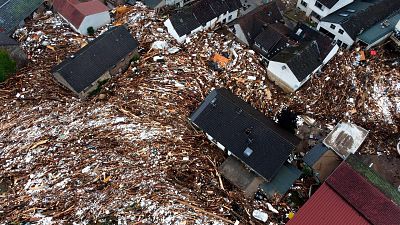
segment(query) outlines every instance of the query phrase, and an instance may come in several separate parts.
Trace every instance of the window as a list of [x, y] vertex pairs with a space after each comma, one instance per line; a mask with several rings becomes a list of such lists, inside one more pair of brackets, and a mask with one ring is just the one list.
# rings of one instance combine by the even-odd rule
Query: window
[[331, 23], [330, 28], [334, 30], [336, 27], [336, 26], [332, 24]]
[[319, 1], [316, 1], [315, 6], [320, 9], [322, 10], [323, 6]]
[[348, 45], [344, 43], [342, 45], [343, 48], [347, 49]]
[[232, 15], [229, 15], [228, 20], [228, 21], [232, 20]]
[[337, 40], [337, 45], [340, 46], [341, 46], [342, 42], [341, 40]]
[[307, 3], [302, 0], [301, 3], [302, 6], [307, 7]]
[[344, 32], [344, 30], [340, 29], [339, 28], [339, 32], [338, 30], [339, 34], [343, 34]]

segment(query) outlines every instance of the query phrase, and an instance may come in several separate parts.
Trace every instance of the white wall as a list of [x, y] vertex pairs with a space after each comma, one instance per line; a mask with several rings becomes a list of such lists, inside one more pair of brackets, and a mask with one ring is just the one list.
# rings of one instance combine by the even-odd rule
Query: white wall
[[[352, 45], [354, 44], [355, 40], [354, 40], [349, 36], [340, 24], [335, 24], [327, 22], [322, 21], [318, 23], [317, 30], [320, 30], [321, 27], [325, 29], [334, 35], [335, 35], [334, 41], [335, 40], [339, 40], [348, 45], [348, 48]], [[340, 29], [344, 30], [344, 33], [342, 34], [339, 33], [339, 29]], [[335, 25], [335, 29], [330, 28], [331, 24]]]
[[301, 86], [301, 84], [297, 79], [286, 63], [284, 63], [273, 61], [269, 61], [268, 68], [268, 73], [270, 76], [274, 76], [277, 78], [283, 83], [295, 91], [296, 90]]
[[177, 42], [181, 43], [186, 39], [186, 35], [182, 36], [179, 36], [175, 29], [174, 28], [170, 20], [171, 19], [167, 19], [164, 23], [164, 24], [167, 28], [169, 34], [177, 40]]
[[235, 24], [234, 26], [235, 32], [235, 36], [242, 42], [248, 46], [249, 46], [248, 40], [247, 39], [240, 25], [241, 24]]
[[336, 44], [325, 58], [323, 61], [323, 64], [325, 64], [333, 58], [336, 54], [339, 48], [338, 44], [337, 46]]
[[82, 34], [87, 35], [87, 28], [92, 27], [96, 30], [100, 27], [101, 27], [111, 22], [110, 16], [108, 11], [100, 13], [99, 13], [88, 16], [85, 17], [80, 26], [78, 30], [78, 32]]
[[299, 8], [306, 13], [307, 16], [311, 16], [310, 15], [313, 11], [317, 14], [321, 16], [321, 18], [326, 16], [349, 4], [355, 0], [341, 0], [339, 1], [330, 9], [324, 6], [321, 9], [315, 6], [315, 4], [317, 0], [304, 0], [303, 1], [307, 3], [307, 7], [304, 7], [301, 3], [302, 0], [299, 0], [298, 0], [297, 5], [298, 9]]

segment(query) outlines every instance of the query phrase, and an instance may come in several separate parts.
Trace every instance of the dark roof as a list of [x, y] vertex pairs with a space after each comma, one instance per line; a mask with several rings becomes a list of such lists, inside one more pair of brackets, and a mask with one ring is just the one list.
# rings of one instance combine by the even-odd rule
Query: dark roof
[[[267, 180], [271, 180], [277, 173], [292, 151], [299, 142], [298, 138], [279, 127], [276, 123], [257, 110], [230, 91], [224, 88], [220, 88], [212, 91], [206, 98], [196, 111], [191, 115], [190, 120], [205, 132], [212, 136], [214, 139], [223, 145], [234, 155]], [[249, 148], [250, 156], [245, 156], [245, 150]]]
[[204, 26], [206, 23], [219, 16], [220, 14], [218, 15], [214, 12], [210, 5], [208, 0], [203, 0], [198, 2], [197, 2], [193, 10], [193, 13], [199, 23]]
[[309, 75], [317, 68], [322, 64], [322, 60], [317, 42], [315, 41], [303, 43], [298, 46], [291, 46], [284, 49], [270, 60], [279, 62], [286, 63], [289, 67], [300, 83], [302, 81]]
[[112, 28], [75, 53], [73, 58], [68, 58], [58, 65], [53, 68], [52, 72], [59, 72], [61, 75], [72, 87], [78, 93], [82, 91], [101, 76], [113, 66], [135, 49], [138, 47], [138, 42], [133, 38], [128, 30], [124, 25]]
[[269, 198], [278, 197], [282, 197], [288, 191], [295, 181], [299, 178], [302, 173], [302, 172], [292, 165], [286, 162], [280, 169], [277, 174], [272, 180], [271, 182], [265, 182], [259, 186], [259, 187], [264, 194]]
[[205, 24], [215, 18], [227, 12], [232, 12], [241, 8], [242, 6], [239, 0], [201, 0], [188, 7], [185, 7], [179, 11], [170, 16], [170, 20], [172, 25], [180, 37], [181, 36], [192, 33], [191, 31]]
[[42, 4], [43, 0], [0, 0], [0, 31], [4, 31], [9, 34], [12, 33], [19, 23], [29, 16], [33, 12]]
[[15, 40], [8, 36], [6, 33], [0, 32], [0, 46], [6, 46], [19, 45], [19, 43]]
[[[326, 59], [325, 58], [335, 46], [330, 38], [326, 35], [302, 23], [299, 23], [295, 28], [292, 33], [291, 36], [292, 39], [301, 43], [305, 42], [316, 41], [318, 45], [322, 59]], [[299, 29], [301, 29], [301, 33], [300, 31]]]
[[158, 6], [163, 0], [143, 0], [143, 3], [150, 8], [154, 8]]
[[338, 0], [318, 0], [319, 2], [330, 9], [331, 8], [338, 2], [340, 1]]
[[250, 46], [254, 44], [254, 39], [265, 29], [263, 29], [266, 25], [276, 23], [283, 19], [282, 15], [275, 0], [271, 2], [260, 6], [255, 9], [247, 14], [239, 18], [238, 22], [246, 37], [248, 41]]
[[400, 207], [395, 204], [361, 175], [355, 171], [346, 163], [342, 163], [326, 181], [330, 187], [332, 187], [342, 198], [346, 200], [348, 204], [352, 206], [371, 223], [375, 225], [398, 225], [400, 221]]
[[367, 29], [386, 18], [400, 9], [400, 1], [388, 0], [362, 1], [360, 0], [354, 2], [331, 14], [321, 19], [321, 21], [333, 23], [340, 24], [343, 28], [349, 35], [351, 37], [355, 39], [360, 32]]
[[310, 149], [304, 157], [303, 160], [306, 164], [312, 167], [321, 157], [324, 153], [328, 151], [328, 147], [327, 147], [322, 143], [315, 145], [311, 150]]
[[170, 20], [175, 30], [178, 34], [180, 36], [187, 35], [185, 34], [190, 34], [191, 31], [201, 26], [201, 24], [199, 23], [190, 8], [187, 10], [181, 11], [176, 13], [170, 17]]
[[361, 225], [365, 224], [384, 225], [395, 225], [399, 224], [400, 218], [400, 208], [361, 175], [356, 172], [347, 162], [343, 162], [317, 191], [311, 197], [298, 212], [293, 219], [286, 224], [291, 225], [315, 225], [319, 224], [334, 225], [338, 224]]
[[[254, 41], [255, 43], [253, 47], [258, 53], [269, 59], [279, 53], [279, 51], [286, 47], [289, 42], [289, 40], [286, 35], [282, 33], [277, 29], [273, 26], [279, 25], [278, 24], [285, 27], [284, 25], [280, 23], [276, 23], [268, 26], [256, 37]], [[260, 47], [259, 47], [255, 44], [257, 43]]]

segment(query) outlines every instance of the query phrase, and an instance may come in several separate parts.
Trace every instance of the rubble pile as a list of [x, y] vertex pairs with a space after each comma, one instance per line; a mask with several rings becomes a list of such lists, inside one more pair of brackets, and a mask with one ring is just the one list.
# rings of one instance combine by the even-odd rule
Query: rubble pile
[[[50, 71], [52, 67], [84, 45], [94, 37], [84, 37], [76, 34], [56, 15], [48, 13], [30, 22], [15, 34], [33, 61], [29, 66], [0, 86], [0, 166], [0, 206], [0, 217], [2, 221], [15, 222], [38, 222], [48, 224], [74, 221], [80, 223], [92, 224], [99, 221], [126, 224], [208, 224], [233, 224], [237, 219], [243, 224], [257, 223], [252, 214], [255, 209], [268, 214], [268, 221], [277, 224], [285, 223], [299, 205], [298, 198], [306, 198], [311, 184], [302, 179], [296, 183], [286, 198], [279, 202], [263, 199], [246, 199], [241, 191], [232, 185], [219, 174], [217, 168], [225, 159], [224, 153], [205, 139], [203, 134], [194, 130], [188, 122], [188, 116], [214, 87], [227, 87], [270, 117], [274, 117], [284, 108], [289, 107], [299, 113], [315, 118], [325, 126], [332, 126], [341, 120], [351, 120], [371, 130], [367, 145], [361, 151], [365, 153], [375, 153], [382, 141], [395, 140], [398, 122], [399, 72], [376, 59], [365, 66], [353, 66], [355, 54], [346, 52], [337, 56], [322, 73], [311, 80], [297, 93], [285, 94], [265, 76], [266, 70], [256, 53], [238, 42], [222, 28], [214, 32], [206, 31], [191, 37], [181, 46], [167, 34], [161, 16], [139, 4], [116, 12], [114, 25], [126, 23], [134, 37], [140, 41], [140, 58], [123, 74], [110, 80], [102, 89], [98, 95], [82, 101], [53, 81]], [[228, 58], [230, 62], [224, 69], [211, 62], [216, 53]], [[110, 25], [98, 31], [96, 36], [108, 29]], [[384, 149], [384, 153], [392, 153], [392, 149]]]

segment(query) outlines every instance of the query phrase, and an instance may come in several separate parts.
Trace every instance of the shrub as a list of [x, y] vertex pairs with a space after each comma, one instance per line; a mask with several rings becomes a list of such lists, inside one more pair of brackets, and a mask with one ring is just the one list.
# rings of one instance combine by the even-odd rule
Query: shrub
[[10, 57], [6, 51], [2, 50], [0, 50], [0, 82], [2, 82], [6, 80], [10, 74], [15, 73], [16, 71], [16, 62], [10, 58]]
[[95, 32], [94, 28], [92, 27], [88, 27], [87, 30], [88, 35], [93, 36]]

